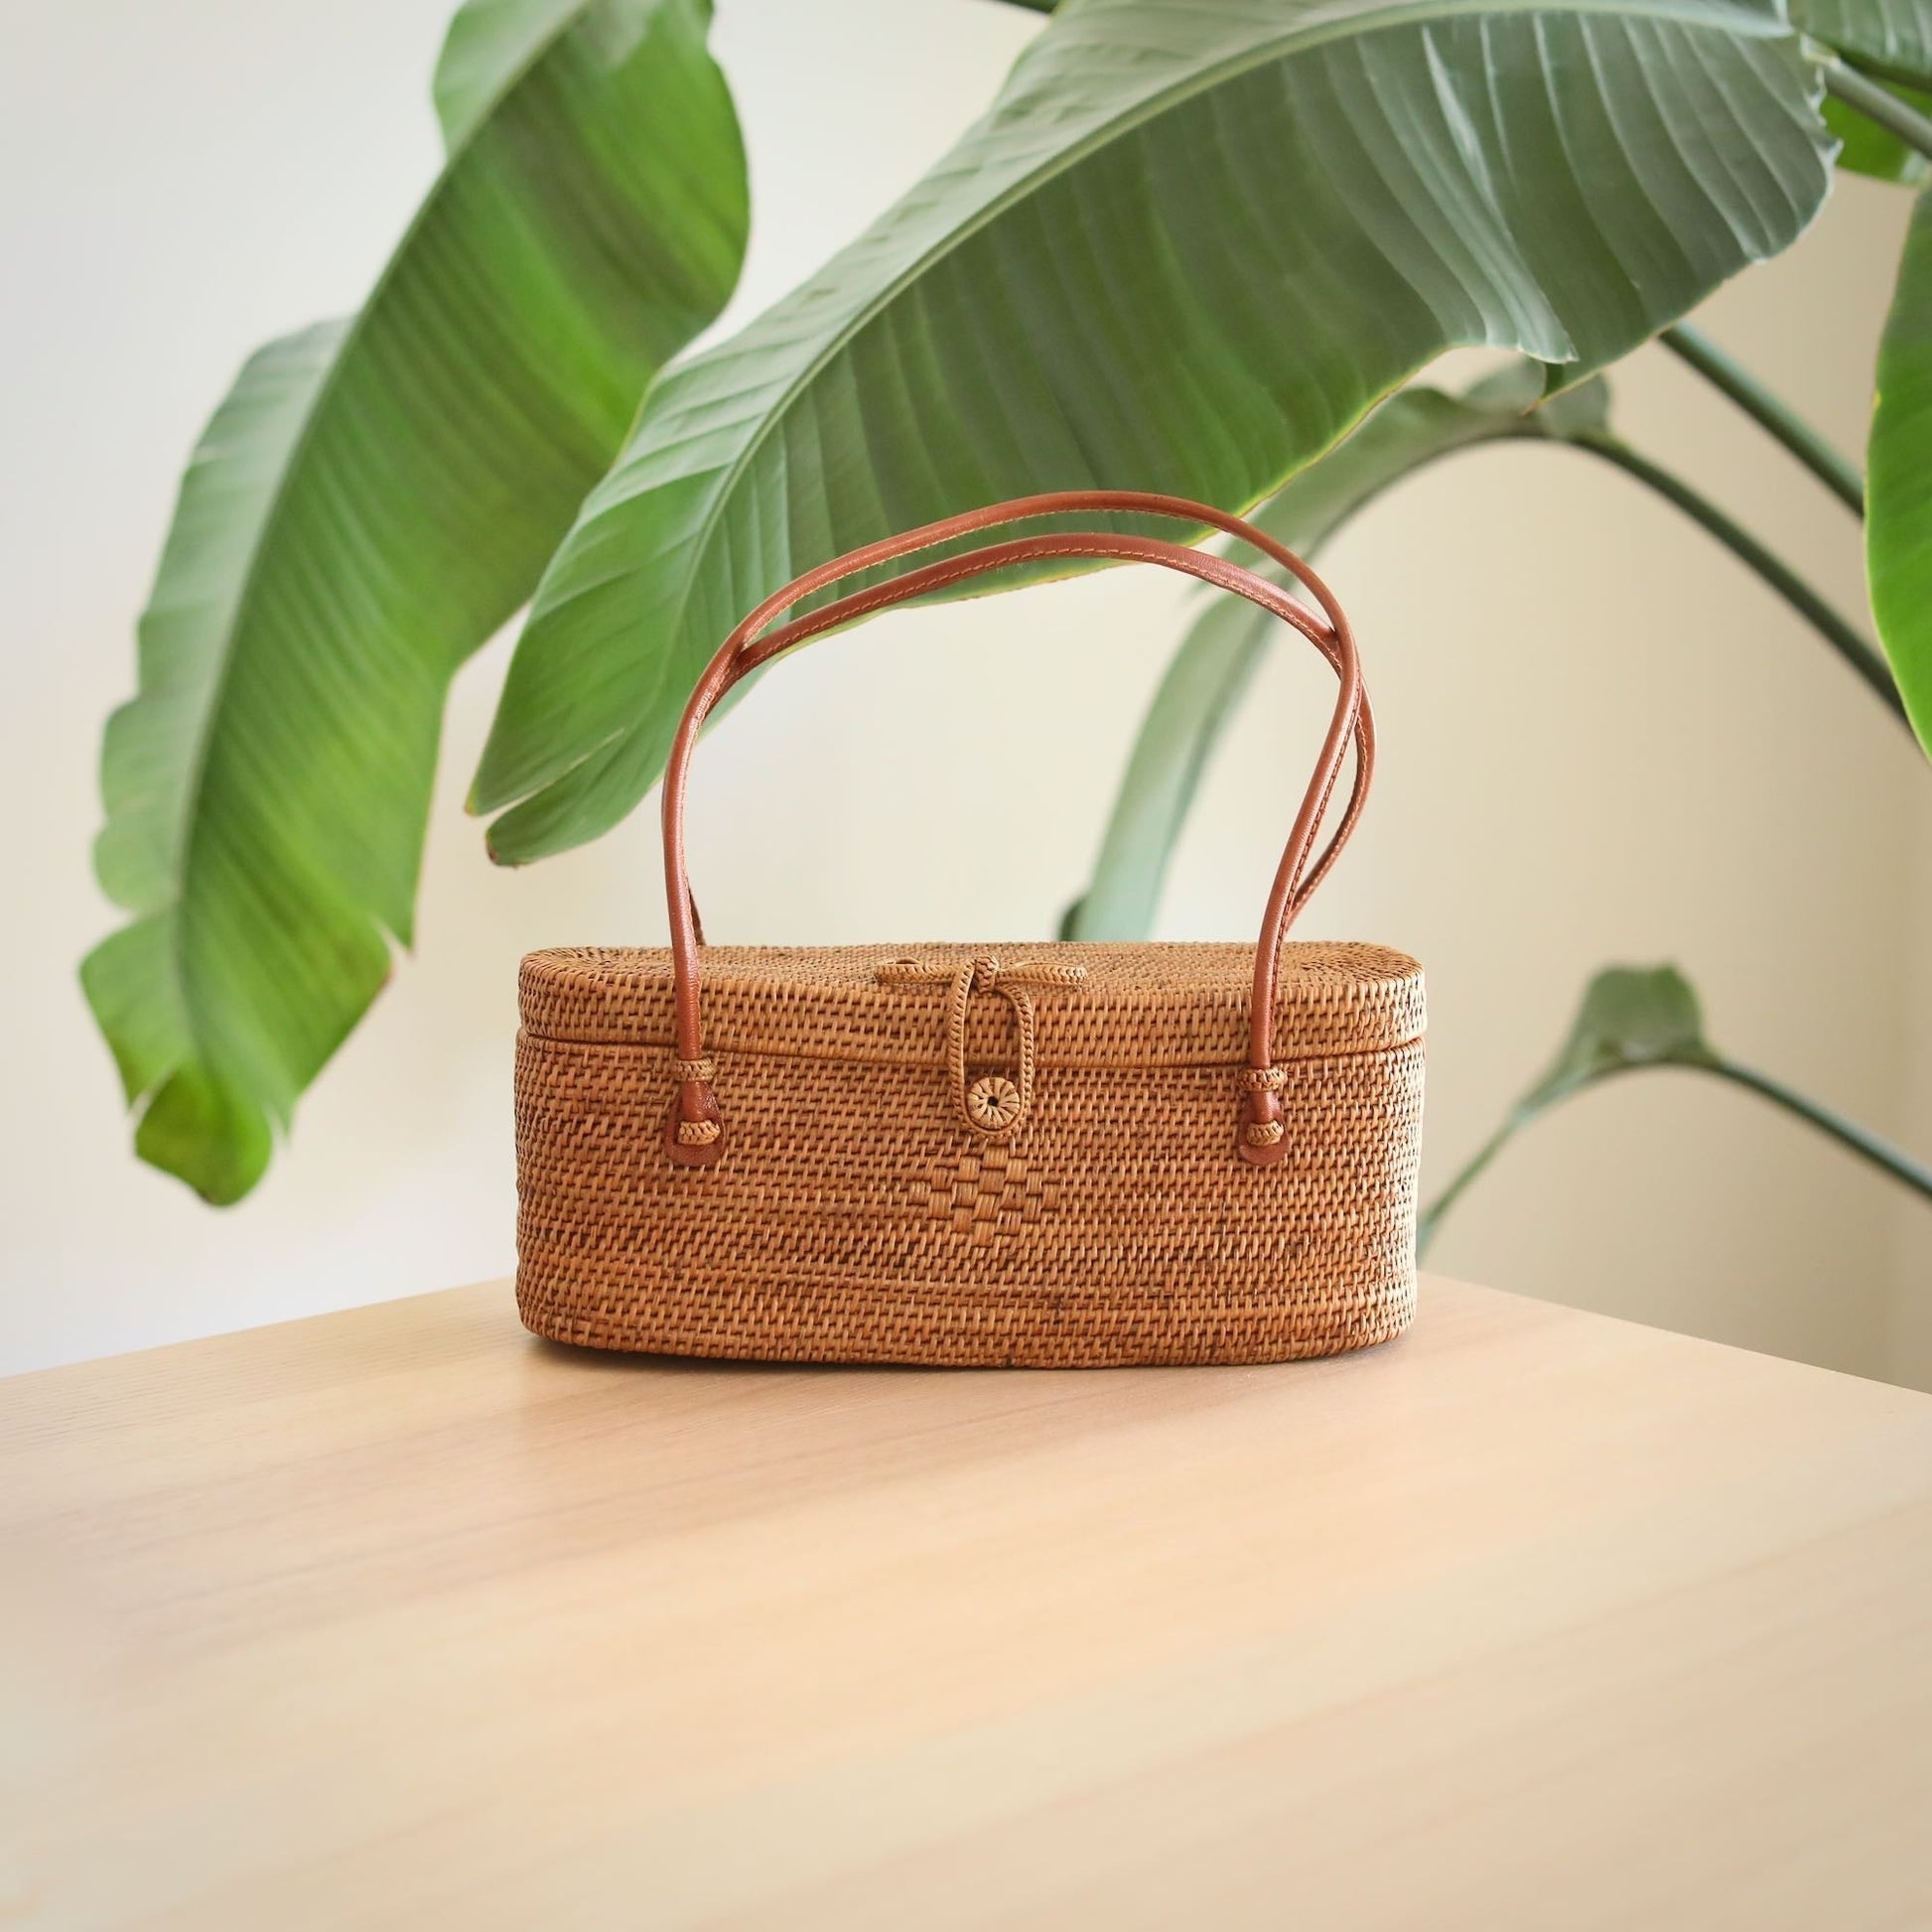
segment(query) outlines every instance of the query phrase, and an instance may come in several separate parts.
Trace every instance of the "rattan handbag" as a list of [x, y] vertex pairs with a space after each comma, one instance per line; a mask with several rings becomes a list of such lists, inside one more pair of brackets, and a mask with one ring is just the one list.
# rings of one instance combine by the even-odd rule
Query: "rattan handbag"
[[[717, 653], [690, 698], [663, 778], [663, 834], [671, 948], [546, 950], [523, 961], [516, 1079], [520, 1313], [539, 1335], [606, 1348], [800, 1361], [1054, 1366], [1257, 1362], [1331, 1353], [1393, 1337], [1411, 1319], [1424, 1025], [1423, 976], [1412, 959], [1375, 945], [1283, 941], [1358, 818], [1372, 765], [1373, 729], [1347, 620], [1314, 573], [1258, 529], [1186, 499], [1114, 491], [1040, 495], [950, 519], [867, 547], [801, 576], [754, 610]], [[802, 948], [706, 946], [686, 878], [682, 819], [688, 766], [704, 718], [737, 680], [795, 644], [867, 614], [973, 576], [1048, 557], [1156, 562], [1254, 600], [1315, 644], [1338, 674], [1338, 698], [1263, 917], [1259, 945], [1067, 943]], [[945, 557], [775, 622], [784, 612], [846, 577], [1003, 523], [1067, 513], [1159, 513], [1239, 536], [1301, 581], [1326, 618], [1261, 577], [1207, 552], [1112, 531], [1009, 538]], [[1353, 790], [1325, 850], [1314, 842], [1353, 741]]]

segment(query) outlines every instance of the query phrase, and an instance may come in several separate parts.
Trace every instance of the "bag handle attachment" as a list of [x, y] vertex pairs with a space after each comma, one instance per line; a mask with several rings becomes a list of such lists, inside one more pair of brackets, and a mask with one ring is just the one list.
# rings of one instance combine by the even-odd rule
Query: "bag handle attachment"
[[[989, 572], [1051, 558], [1142, 561], [1172, 569], [1246, 598], [1303, 633], [1336, 670], [1337, 691], [1329, 725], [1272, 885], [1257, 943], [1249, 1032], [1249, 1057], [1236, 1124], [1235, 1151], [1249, 1165], [1278, 1166], [1287, 1160], [1283, 1069], [1273, 1061], [1273, 1029], [1281, 950], [1292, 922], [1331, 866], [1360, 816], [1374, 764], [1374, 732], [1352, 630], [1330, 590], [1303, 559], [1245, 520], [1182, 497], [1127, 490], [1080, 490], [1038, 494], [957, 515], [862, 547], [805, 573], [761, 602], [722, 643], [692, 692], [668, 757], [662, 790], [663, 851], [673, 963], [677, 1090], [663, 1128], [664, 1152], [679, 1166], [712, 1166], [725, 1150], [725, 1122], [714, 1091], [715, 1065], [704, 1049], [700, 995], [702, 930], [688, 879], [683, 824], [689, 765], [703, 723], [718, 702], [742, 678], [792, 646], [853, 620]], [[1293, 575], [1319, 608], [1319, 615], [1268, 579], [1214, 554], [1160, 540], [1111, 532], [1057, 532], [1000, 540], [918, 567], [778, 624], [785, 610], [845, 578], [985, 529], [1043, 515], [1159, 514], [1237, 537]], [[1351, 792], [1336, 830], [1317, 856], [1312, 849], [1352, 740], [1356, 753]], [[1024, 1108], [1031, 1085], [1031, 1053], [1022, 1053], [1023, 1085], [999, 1104]], [[970, 1124], [986, 1127], [971, 1106], [962, 1064], [954, 1069]], [[952, 1004], [962, 1006], [979, 975], [969, 971]], [[1014, 1009], [1025, 1034], [1031, 1001]]]

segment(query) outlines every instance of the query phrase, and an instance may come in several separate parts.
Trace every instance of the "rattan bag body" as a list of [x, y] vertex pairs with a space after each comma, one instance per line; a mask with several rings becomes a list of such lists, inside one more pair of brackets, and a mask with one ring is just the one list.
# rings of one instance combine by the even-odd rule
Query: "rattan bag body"
[[[665, 771], [664, 836], [672, 946], [653, 950], [560, 949], [524, 960], [516, 1075], [519, 1309], [528, 1327], [553, 1339], [610, 1348], [799, 1361], [1069, 1366], [1268, 1361], [1332, 1353], [1393, 1337], [1412, 1317], [1424, 1022], [1422, 971], [1405, 955], [1369, 944], [1286, 942], [1287, 929], [1356, 822], [1373, 762], [1373, 732], [1348, 623], [1319, 579], [1261, 532], [1200, 504], [1122, 491], [1028, 498], [890, 539], [800, 578], [755, 611], [724, 644], [694, 692]], [[1337, 702], [1254, 946], [1029, 942], [829, 948], [706, 947], [684, 868], [683, 805], [689, 760], [705, 716], [736, 680], [804, 638], [971, 574], [1057, 555], [1154, 561], [1253, 599], [1302, 632], [1337, 670]], [[850, 575], [1011, 520], [1072, 511], [1164, 513], [1239, 535], [1304, 584], [1320, 611], [1219, 556], [1112, 531], [1014, 538], [920, 567], [778, 623], [785, 611]], [[1354, 785], [1326, 848], [1315, 841], [1352, 744]]]

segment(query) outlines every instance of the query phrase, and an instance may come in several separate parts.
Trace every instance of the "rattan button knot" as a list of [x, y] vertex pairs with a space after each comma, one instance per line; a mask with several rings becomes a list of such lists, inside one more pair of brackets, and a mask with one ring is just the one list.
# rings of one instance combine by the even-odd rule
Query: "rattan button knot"
[[988, 1133], [1003, 1131], [1017, 1124], [1022, 1111], [1022, 1095], [1012, 1081], [1000, 1076], [985, 1076], [974, 1083], [967, 1095], [967, 1110], [974, 1124]]

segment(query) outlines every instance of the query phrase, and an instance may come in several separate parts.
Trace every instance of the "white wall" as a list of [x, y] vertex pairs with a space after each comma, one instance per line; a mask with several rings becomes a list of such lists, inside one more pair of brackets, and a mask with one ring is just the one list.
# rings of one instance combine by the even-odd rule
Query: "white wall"
[[[500, 639], [459, 681], [427, 867], [419, 952], [307, 1101], [292, 1146], [251, 1200], [218, 1215], [131, 1159], [111, 1067], [79, 1000], [73, 964], [113, 920], [87, 874], [98, 724], [131, 685], [131, 636], [185, 453], [244, 353], [263, 338], [356, 302], [437, 163], [425, 86], [448, 0], [339, 0], [329, 9], [105, 0], [84, 9], [13, 0], [0, 44], [0, 582], [7, 587], [0, 802], [9, 829], [6, 1106], [0, 1113], [0, 1367], [22, 1367], [499, 1274], [512, 1262], [508, 1075], [516, 956], [542, 942], [662, 938], [645, 816], [596, 848], [515, 876], [492, 872], [459, 803], [506, 655]], [[1361, 842], [1308, 927], [1407, 944], [1432, 970], [1431, 1171], [1440, 1179], [1552, 1047], [1587, 970], [1604, 959], [1678, 957], [1701, 981], [1725, 1042], [1889, 1131], [1932, 1145], [1932, 1073], [1909, 1000], [1931, 946], [1932, 782], [1896, 728], [1760, 587], [1621, 480], [1560, 453], [1499, 451], [1405, 488], [1329, 558], [1366, 640], [1384, 733], [1384, 775]], [[750, 939], [1039, 934], [1078, 886], [1133, 726], [1186, 606], [1176, 589], [1121, 573], [1011, 602], [911, 615], [813, 653], [775, 674], [711, 746], [694, 794], [693, 866], [715, 934]], [[1587, 1100], [1508, 1156], [1449, 1228], [1438, 1263], [1506, 1285], [1861, 1370], [1932, 1373], [1925, 1212], [1742, 1096], [1660, 1075]], [[929, 163], [989, 95], [1034, 22], [976, 0], [722, 0], [719, 43], [748, 123], [759, 220], [739, 315], [792, 283]], [[1715, 303], [1712, 325], [1855, 448], [1903, 199], [1855, 185], [1799, 252]], [[1681, 371], [1650, 354], [1624, 382], [1627, 422], [1857, 597], [1852, 523]], [[1248, 935], [1273, 857], [1228, 759], [1211, 778], [1164, 923], [1170, 934]], [[1267, 672], [1239, 737], [1285, 771], [1312, 741], [1318, 681], [1285, 659]], [[967, 776], [992, 739], [1035, 778], [996, 808], [976, 799]], [[782, 789], [781, 833], [755, 846], [743, 800]]]

